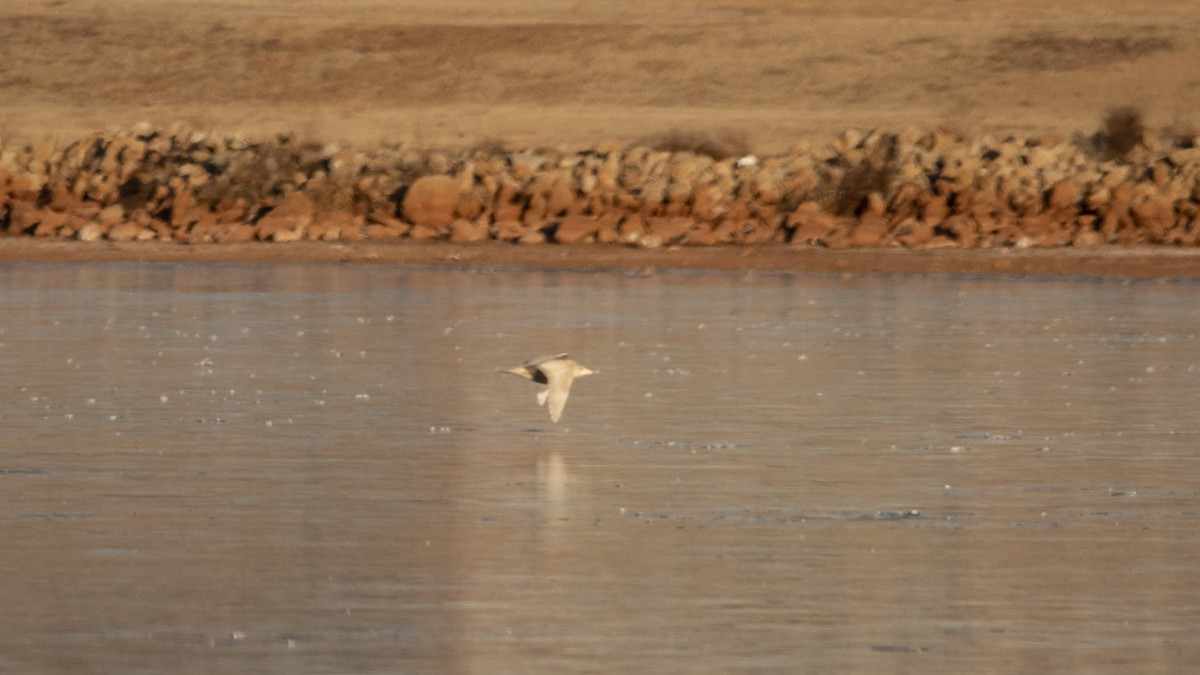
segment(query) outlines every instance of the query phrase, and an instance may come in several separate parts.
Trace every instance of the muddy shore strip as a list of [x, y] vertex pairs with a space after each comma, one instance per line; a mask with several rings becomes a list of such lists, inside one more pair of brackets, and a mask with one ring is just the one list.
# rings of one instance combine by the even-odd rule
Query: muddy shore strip
[[888, 274], [1184, 280], [1200, 279], [1200, 248], [1108, 247], [1093, 249], [945, 249], [926, 251], [899, 249], [855, 249], [837, 250], [782, 245], [642, 248], [598, 245], [561, 246], [555, 245], [530, 246], [493, 242], [470, 244], [398, 241], [338, 243], [330, 242], [297, 242], [284, 245], [264, 242], [212, 245], [191, 245], [168, 242], [82, 242], [21, 237], [0, 239], [0, 262], [82, 263], [87, 262], [136, 262], [182, 264], [392, 264], [499, 269], [623, 270], [644, 275], [659, 270], [694, 270], [828, 274]]

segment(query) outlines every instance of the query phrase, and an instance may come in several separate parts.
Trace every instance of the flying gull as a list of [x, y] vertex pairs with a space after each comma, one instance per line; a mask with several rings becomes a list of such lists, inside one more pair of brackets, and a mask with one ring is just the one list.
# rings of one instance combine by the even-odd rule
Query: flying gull
[[545, 390], [538, 393], [537, 398], [538, 404], [547, 406], [553, 422], [558, 422], [569, 395], [571, 384], [575, 378], [593, 374], [593, 371], [568, 358], [568, 354], [562, 353], [551, 356], [544, 356], [529, 360], [520, 366], [504, 371], [548, 386]]

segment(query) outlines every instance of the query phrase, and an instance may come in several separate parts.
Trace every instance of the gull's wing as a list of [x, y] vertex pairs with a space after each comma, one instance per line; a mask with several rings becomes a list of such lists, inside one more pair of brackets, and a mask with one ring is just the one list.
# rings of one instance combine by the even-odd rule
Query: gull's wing
[[539, 404], [547, 405], [552, 421], [557, 422], [561, 415], [569, 394], [571, 384], [574, 377], [574, 363], [560, 358], [556, 357], [540, 363], [538, 367], [546, 378], [547, 390], [539, 394]]
[[571, 380], [560, 378], [558, 379], [552, 379], [547, 390], [547, 405], [552, 421], [557, 422], [560, 418], [569, 394]]
[[545, 355], [529, 360], [522, 364], [522, 367], [529, 368], [533, 368], [551, 361], [567, 359], [568, 355], [566, 352], [554, 355]]
[[541, 384], [546, 384], [548, 380], [547, 375], [542, 368], [543, 365], [567, 358], [567, 353], [541, 356], [527, 361], [521, 365], [507, 370], [505, 372], [525, 378]]
[[[525, 362], [514, 374], [519, 374], [541, 384], [549, 384], [550, 372], [560, 367], [565, 363], [571, 363], [565, 360], [568, 354], [563, 354], [541, 356]], [[524, 373], [519, 371], [524, 368]]]

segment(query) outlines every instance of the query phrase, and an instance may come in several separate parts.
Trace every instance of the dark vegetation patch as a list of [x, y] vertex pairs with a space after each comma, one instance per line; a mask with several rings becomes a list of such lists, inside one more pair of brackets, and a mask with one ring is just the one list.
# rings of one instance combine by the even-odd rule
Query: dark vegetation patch
[[643, 140], [644, 144], [659, 151], [674, 152], [690, 152], [694, 154], [707, 156], [717, 161], [733, 158], [742, 157], [753, 153], [746, 133], [728, 130], [715, 133], [674, 129]]
[[1122, 61], [1131, 61], [1161, 52], [1173, 50], [1176, 46], [1171, 38], [1158, 35], [1135, 35], [1080, 37], [1052, 32], [1038, 32], [1025, 35], [1014, 35], [994, 40], [988, 62], [993, 70], [1029, 69], [1047, 71], [1080, 69], [1099, 66]]
[[1146, 130], [1142, 112], [1134, 106], [1123, 106], [1111, 110], [1104, 116], [1101, 129], [1092, 138], [1093, 148], [1100, 157], [1106, 159], [1120, 159], [1144, 141]]

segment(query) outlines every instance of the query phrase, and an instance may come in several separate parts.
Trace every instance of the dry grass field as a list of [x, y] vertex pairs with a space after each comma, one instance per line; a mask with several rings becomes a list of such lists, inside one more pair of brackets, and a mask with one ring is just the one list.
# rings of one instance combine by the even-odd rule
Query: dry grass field
[[293, 130], [314, 139], [367, 145], [387, 141], [432, 146], [501, 141], [512, 145], [583, 146], [603, 139], [638, 140], [676, 130], [733, 134], [760, 154], [782, 150], [801, 140], [821, 141], [846, 128], [951, 127], [966, 134], [1092, 131], [1110, 107], [1135, 104], [1152, 127], [1194, 128], [1200, 121], [1200, 17], [1192, 0], [845, 0], [463, 0], [0, 0], [0, 142], [68, 138], [113, 126], [183, 121], [199, 128], [256, 135]]
[[[824, 144], [846, 129], [948, 129], [964, 136], [1092, 133], [1115, 108], [1127, 106], [1151, 129], [1194, 138], [1200, 125], [1200, 17], [1193, 0], [745, 0], [226, 0], [0, 0], [0, 146], [48, 141], [70, 142], [93, 132], [145, 122], [160, 128], [177, 122], [226, 135], [264, 136], [292, 131], [305, 140], [362, 147], [401, 143], [419, 148], [478, 146], [584, 148], [601, 141], [721, 142], [740, 151], [773, 154], [803, 143]], [[588, 252], [558, 253], [557, 265], [905, 271], [910, 267], [1038, 273], [1195, 276], [1200, 270], [1189, 254], [1163, 258], [1162, 251], [1034, 254], [944, 252], [938, 256], [901, 257], [884, 252], [795, 258], [788, 252], [669, 251], [670, 258], [633, 259], [634, 253], [588, 246]], [[203, 254], [222, 260], [391, 260], [457, 264], [467, 256], [489, 256], [478, 264], [545, 264], [546, 254], [507, 247], [480, 249], [387, 246], [247, 245]], [[177, 259], [199, 249], [174, 246], [92, 247], [6, 238], [0, 251], [3, 259]]]

